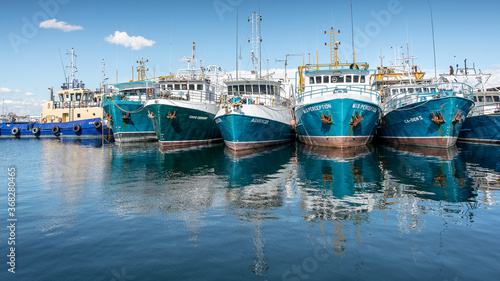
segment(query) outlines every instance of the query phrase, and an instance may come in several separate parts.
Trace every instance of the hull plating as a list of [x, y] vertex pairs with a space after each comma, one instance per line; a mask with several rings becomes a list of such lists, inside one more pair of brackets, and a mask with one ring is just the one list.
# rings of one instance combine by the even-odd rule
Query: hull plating
[[500, 144], [500, 113], [493, 115], [481, 115], [469, 117], [465, 120], [458, 136], [458, 141], [467, 141], [485, 143], [491, 143]]
[[[382, 119], [382, 124], [378, 129], [377, 134], [382, 140], [387, 142], [411, 145], [446, 148], [452, 146], [456, 143], [460, 129], [461, 129], [466, 116], [469, 112], [473, 102], [470, 100], [459, 97], [448, 97], [434, 99], [424, 102], [415, 103], [392, 111], [386, 114]], [[438, 111], [442, 115], [444, 123], [437, 123], [431, 120], [431, 114], [437, 115]]]
[[[363, 101], [346, 98], [334, 99], [300, 106], [296, 108], [297, 130], [299, 141], [307, 144], [339, 148], [365, 145], [371, 141], [380, 115], [380, 107], [370, 102]], [[353, 119], [359, 116], [360, 123], [354, 126]]]
[[[156, 141], [157, 139], [153, 125], [153, 123], [148, 116], [148, 112], [141, 102], [133, 101], [121, 101], [109, 100], [105, 103], [104, 108], [105, 112], [111, 116], [111, 124], [116, 142], [131, 142], [152, 141]], [[123, 113], [129, 113], [130, 119], [123, 118]]]

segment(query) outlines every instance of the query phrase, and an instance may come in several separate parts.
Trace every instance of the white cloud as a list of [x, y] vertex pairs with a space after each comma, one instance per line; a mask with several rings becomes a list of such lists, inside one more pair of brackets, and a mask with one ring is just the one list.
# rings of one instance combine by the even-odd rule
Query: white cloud
[[15, 90], [8, 88], [4, 87], [0, 87], [0, 93], [21, 93], [22, 91], [17, 89]]
[[28, 96], [36, 96], [36, 94], [30, 92], [26, 92], [25, 95]]
[[37, 99], [31, 98], [14, 98], [10, 99], [6, 99], [2, 101], [6, 109], [6, 112], [10, 113], [10, 112], [14, 113], [18, 115], [26, 115], [39, 116], [46, 101], [46, 100]]
[[81, 26], [75, 25], [71, 25], [63, 21], [58, 21], [55, 19], [52, 19], [41, 22], [39, 25], [40, 28], [50, 28], [59, 29], [65, 32], [67, 32], [77, 30], [81, 30], [85, 29]]
[[115, 31], [114, 35], [110, 35], [104, 38], [105, 40], [106, 41], [113, 44], [122, 45], [126, 47], [131, 47], [133, 51], [134, 50], [138, 50], [141, 49], [145, 47], [149, 47], [156, 43], [155, 41], [147, 39], [141, 36], [130, 36], [125, 32], [123, 32]]

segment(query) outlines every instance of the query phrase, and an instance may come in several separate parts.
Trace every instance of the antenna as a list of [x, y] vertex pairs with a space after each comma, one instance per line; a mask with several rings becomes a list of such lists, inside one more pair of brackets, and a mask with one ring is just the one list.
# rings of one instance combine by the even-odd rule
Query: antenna
[[66, 76], [64, 63], [61, 55], [60, 49], [58, 48], [60, 58], [63, 71], [64, 75], [64, 78], [67, 83], [67, 76]]
[[350, 0], [351, 14], [351, 24], [352, 38], [352, 42], [353, 58], [353, 63], [355, 66], [356, 62], [355, 49], [354, 42], [354, 38], [353, 21], [353, 15], [352, 0]]
[[288, 57], [291, 56], [302, 56], [299, 54], [286, 54], [285, 59], [286, 60], [281, 60], [275, 59], [275, 62], [284, 62], [285, 68], [285, 83], [287, 83], [288, 82], [287, 77], [287, 73], [286, 68], [287, 70], [287, 65]]
[[437, 78], [437, 74], [436, 59], [435, 45], [435, 41], [433, 21], [432, 8], [431, 10], [430, 0], [428, 0], [429, 9], [430, 9], [431, 20], [432, 32], [433, 46], [434, 60], [434, 64], [435, 78]]
[[65, 66], [71, 68], [71, 88], [74, 88], [75, 77], [75, 73], [77, 72], [76, 62], [75, 61], [76, 55], [73, 48], [69, 49], [66, 49], [67, 53], [66, 54], [71, 56], [70, 63], [70, 65], [69, 66]]
[[236, 80], [238, 80], [238, 13], [239, 1], [237, 1], [236, 4], [237, 11], [236, 12]]

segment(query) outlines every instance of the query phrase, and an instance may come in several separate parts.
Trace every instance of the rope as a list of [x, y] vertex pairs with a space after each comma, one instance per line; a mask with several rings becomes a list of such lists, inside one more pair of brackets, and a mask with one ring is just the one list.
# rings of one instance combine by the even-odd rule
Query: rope
[[115, 102], [114, 99], [111, 99], [111, 101], [115, 104], [117, 108], [124, 112], [129, 113], [137, 113], [145, 109], [144, 103], [142, 106], [139, 110], [133, 111], [127, 111], [118, 106]]

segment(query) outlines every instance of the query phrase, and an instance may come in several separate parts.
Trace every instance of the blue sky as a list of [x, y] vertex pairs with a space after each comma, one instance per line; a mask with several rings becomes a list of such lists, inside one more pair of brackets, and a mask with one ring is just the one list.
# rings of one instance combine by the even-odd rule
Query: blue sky
[[[242, 51], [241, 69], [250, 70], [250, 44], [246, 41], [251, 35], [251, 26], [246, 19], [254, 12], [259, 10], [259, 0], [190, 0], [180, 1], [160, 0], [130, 1], [25, 0], [21, 1], [2, 1], [0, 7], [3, 12], [0, 21], [1, 27], [0, 54], [2, 68], [0, 74], [0, 95], [8, 110], [20, 114], [39, 115], [44, 101], [49, 99], [49, 86], [57, 90], [65, 79], [60, 55], [67, 66], [66, 49], [74, 48], [77, 55], [78, 78], [86, 83], [87, 88], [96, 89], [101, 81], [101, 60], [105, 59], [106, 73], [110, 82], [117, 82], [116, 70], [119, 83], [131, 79], [131, 68], [139, 58], [149, 59], [149, 74], [164, 75], [169, 73], [171, 64], [173, 73], [184, 64], [178, 59], [191, 55], [192, 42], [197, 41], [197, 58], [202, 60], [204, 65], [215, 64], [227, 71], [235, 70], [236, 2], [239, 10], [239, 45]], [[284, 65], [275, 59], [284, 59], [287, 54], [304, 54], [307, 63], [309, 52], [312, 59], [319, 52], [320, 63], [329, 61], [329, 48], [323, 45], [330, 39], [324, 33], [333, 25], [342, 32], [335, 38], [341, 42], [340, 60], [351, 60], [351, 22], [349, 1], [294, 1], [260, 0], [260, 9], [262, 16], [262, 68], [266, 69], [266, 60], [269, 59], [269, 69], [282, 69]], [[357, 61], [367, 61], [374, 70], [380, 63], [381, 50], [386, 65], [395, 60], [391, 46], [404, 46], [404, 53], [408, 41], [411, 54], [418, 57], [417, 64], [432, 77], [434, 70], [430, 12], [427, 0], [353, 0], [354, 33]], [[431, 0], [434, 24], [437, 66], [438, 72], [447, 72], [450, 65], [458, 63], [462, 66], [465, 57], [471, 67], [474, 62], [477, 69], [500, 75], [498, 25], [499, 2], [494, 0], [479, 0], [473, 1]], [[289, 57], [288, 69], [296, 69], [303, 57]], [[121, 34], [121, 38], [113, 38], [117, 34]]]

